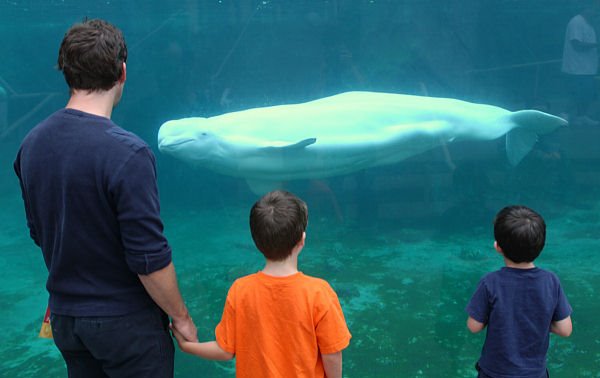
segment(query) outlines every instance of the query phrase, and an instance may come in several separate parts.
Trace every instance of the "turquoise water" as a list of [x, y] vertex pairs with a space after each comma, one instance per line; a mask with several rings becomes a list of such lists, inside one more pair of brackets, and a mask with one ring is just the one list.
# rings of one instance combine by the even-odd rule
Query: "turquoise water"
[[[199, 1], [156, 1], [66, 2], [5, 1], [0, 4], [0, 27], [4, 49], [0, 81], [8, 95], [5, 114], [0, 104], [0, 225], [0, 272], [4, 280], [0, 292], [0, 377], [65, 377], [63, 361], [51, 341], [37, 338], [47, 298], [42, 255], [28, 238], [18, 186], [11, 165], [20, 140], [32, 126], [67, 101], [66, 85], [54, 66], [61, 37], [68, 27], [85, 16], [106, 18], [122, 27], [129, 45], [128, 80], [123, 100], [114, 113], [113, 120], [144, 138], [156, 152], [165, 231], [173, 248], [180, 285], [202, 339], [212, 338], [228, 287], [237, 277], [260, 270], [262, 261], [251, 240], [247, 224], [248, 210], [256, 198], [244, 181], [189, 166], [156, 151], [156, 135], [163, 121], [189, 116], [208, 116], [252, 107], [299, 102], [349, 90], [382, 91], [458, 98], [501, 106], [511, 110], [534, 107], [559, 115], [567, 102], [558, 71], [564, 27], [574, 10], [558, 1], [456, 1], [369, 1]], [[344, 355], [344, 372], [347, 377], [471, 377], [485, 335], [472, 335], [466, 330], [464, 308], [482, 274], [502, 267], [502, 258], [494, 252], [491, 219], [499, 208], [516, 202], [531, 206], [547, 218], [548, 244], [536, 264], [558, 274], [573, 308], [574, 334], [566, 340], [552, 335], [548, 359], [552, 377], [600, 377], [600, 327], [596, 321], [600, 308], [596, 290], [600, 284], [598, 246], [600, 171], [600, 127], [573, 125], [544, 138], [517, 168], [507, 164], [502, 140], [449, 144], [393, 165], [328, 179], [290, 182], [287, 187], [307, 201], [310, 214], [307, 245], [300, 258], [300, 270], [327, 279], [338, 292], [353, 338]], [[209, 362], [177, 353], [176, 376], [233, 377], [233, 364]]]

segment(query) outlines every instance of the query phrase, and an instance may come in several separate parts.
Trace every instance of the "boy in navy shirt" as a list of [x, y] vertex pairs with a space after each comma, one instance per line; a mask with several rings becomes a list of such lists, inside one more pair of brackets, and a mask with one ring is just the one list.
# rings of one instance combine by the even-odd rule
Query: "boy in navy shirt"
[[546, 228], [543, 218], [533, 210], [523, 206], [508, 206], [499, 212], [494, 221], [495, 250], [503, 256], [506, 266], [499, 270], [485, 275], [480, 282], [466, 309], [468, 315], [467, 326], [471, 332], [476, 333], [487, 327], [487, 335], [477, 367], [480, 378], [496, 378], [527, 377], [536, 378], [547, 377], [546, 356], [549, 344], [549, 332], [565, 337], [570, 336], [572, 329], [571, 314], [572, 310], [562, 289], [558, 277], [554, 274], [536, 267], [533, 262], [540, 254], [545, 244]]

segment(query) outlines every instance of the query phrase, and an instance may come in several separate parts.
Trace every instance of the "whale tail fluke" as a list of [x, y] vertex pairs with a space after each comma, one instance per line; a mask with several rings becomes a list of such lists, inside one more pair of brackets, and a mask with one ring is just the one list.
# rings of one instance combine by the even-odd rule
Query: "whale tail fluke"
[[522, 110], [509, 114], [510, 121], [516, 125], [513, 129], [506, 134], [506, 151], [508, 160], [511, 165], [516, 166], [531, 150], [537, 141], [539, 135], [547, 134], [553, 131], [559, 127], [565, 126], [569, 123], [561, 118], [550, 114], [535, 110]]

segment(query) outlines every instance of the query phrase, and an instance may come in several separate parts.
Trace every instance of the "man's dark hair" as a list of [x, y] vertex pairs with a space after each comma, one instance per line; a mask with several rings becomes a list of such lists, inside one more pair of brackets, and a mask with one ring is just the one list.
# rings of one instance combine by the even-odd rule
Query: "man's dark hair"
[[293, 248], [301, 239], [304, 231], [306, 230], [308, 218], [308, 213], [306, 204], [293, 194], [285, 191], [278, 190], [269, 193], [264, 196], [253, 205], [250, 214], [250, 228], [252, 237], [257, 247], [267, 259], [274, 261], [281, 261], [290, 256]]
[[545, 245], [546, 227], [544, 220], [538, 213], [524, 206], [509, 206], [502, 209], [496, 216], [494, 222], [494, 234], [496, 242], [502, 250], [506, 258], [516, 263], [529, 262], [533, 261], [538, 257]]
[[95, 91], [111, 89], [123, 74], [123, 64], [127, 59], [127, 50], [124, 38], [120, 30], [106, 21], [96, 19], [86, 20], [71, 27], [64, 36], [59, 50], [58, 63], [58, 69], [63, 72], [65, 79], [71, 90], [77, 89]]

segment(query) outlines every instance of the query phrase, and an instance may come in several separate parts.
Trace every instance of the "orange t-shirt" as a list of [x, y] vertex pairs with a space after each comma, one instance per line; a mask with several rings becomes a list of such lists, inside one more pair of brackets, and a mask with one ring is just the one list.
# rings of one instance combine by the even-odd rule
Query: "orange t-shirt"
[[337, 295], [325, 280], [304, 275], [300, 272], [286, 277], [275, 277], [260, 272], [240, 278], [235, 281], [228, 293], [221, 321], [217, 326], [215, 331], [217, 343], [224, 350], [236, 355], [236, 377], [325, 377], [321, 354], [328, 354], [340, 351], [348, 346], [351, 335], [347, 327]]

